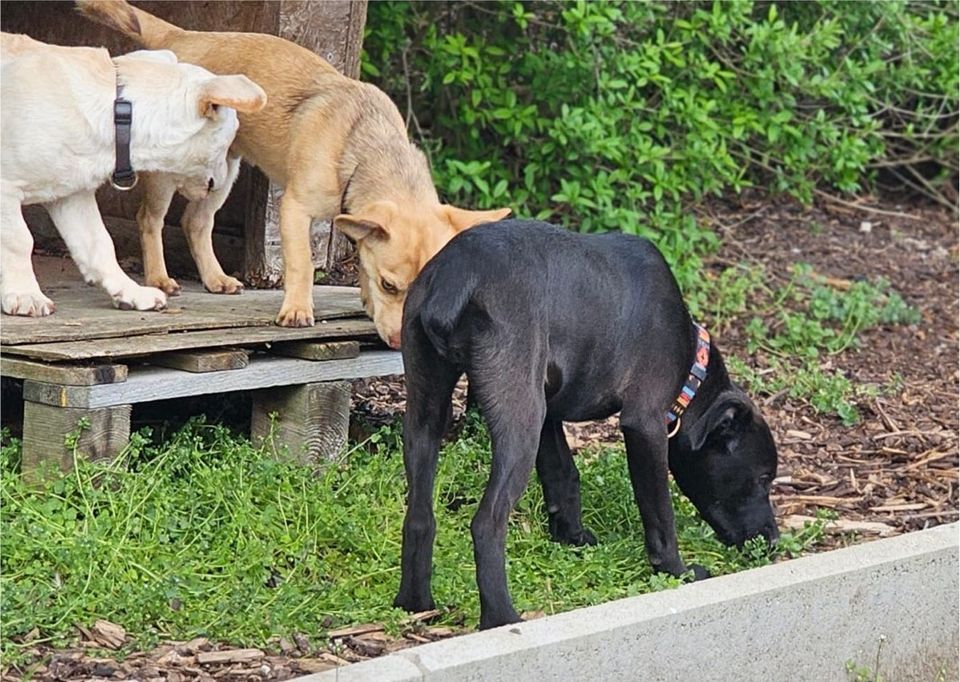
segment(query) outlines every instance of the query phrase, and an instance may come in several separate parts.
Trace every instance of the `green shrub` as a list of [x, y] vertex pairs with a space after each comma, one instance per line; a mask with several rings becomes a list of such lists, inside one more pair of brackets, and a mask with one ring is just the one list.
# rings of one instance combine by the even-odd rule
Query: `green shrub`
[[503, 0], [481, 3], [379, 2], [369, 4], [363, 72], [404, 107], [414, 133], [431, 153], [437, 182], [450, 200], [482, 207], [509, 204], [521, 215], [542, 217], [586, 232], [614, 230], [654, 236], [672, 264], [713, 245], [712, 233], [698, 228], [688, 208], [703, 197], [757, 186], [809, 200], [818, 185], [849, 193], [868, 187], [874, 167], [932, 161], [940, 173], [956, 171], [958, 91], [957, 3], [864, 2], [631, 2], [626, 0], [529, 3]]

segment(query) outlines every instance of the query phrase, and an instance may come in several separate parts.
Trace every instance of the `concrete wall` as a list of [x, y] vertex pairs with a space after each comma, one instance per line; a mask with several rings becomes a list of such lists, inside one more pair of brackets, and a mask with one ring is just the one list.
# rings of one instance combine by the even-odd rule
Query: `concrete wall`
[[358, 682], [532, 680], [788, 680], [819, 681], [853, 679], [846, 669], [847, 661], [862, 665], [889, 681], [958, 680], [958, 535], [960, 524], [952, 524], [683, 586], [679, 589], [636, 597], [409, 649], [378, 659], [302, 678], [301, 682]]

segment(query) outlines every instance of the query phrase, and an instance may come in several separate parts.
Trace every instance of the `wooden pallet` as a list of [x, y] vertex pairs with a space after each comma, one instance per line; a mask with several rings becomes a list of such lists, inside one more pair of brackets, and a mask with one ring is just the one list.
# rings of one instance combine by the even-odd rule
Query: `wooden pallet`
[[64, 436], [77, 431], [81, 419], [88, 425], [80, 438], [79, 451], [90, 458], [113, 458], [129, 440], [131, 406], [136, 403], [233, 391], [252, 391], [251, 434], [255, 440], [265, 440], [280, 454], [285, 452], [304, 462], [336, 454], [345, 444], [349, 416], [350, 396], [349, 379], [403, 373], [400, 353], [387, 350], [378, 341], [373, 323], [364, 315], [356, 288], [314, 287], [317, 324], [310, 329], [277, 328], [272, 322], [282, 300], [281, 290], [247, 291], [237, 296], [212, 295], [189, 283], [165, 312], [115, 311], [103, 292], [64, 277], [57, 286], [44, 288], [58, 306], [54, 316], [39, 319], [4, 316], [0, 322], [0, 375], [23, 380], [23, 469], [28, 477], [54, 462], [67, 468], [73, 455], [64, 448]]

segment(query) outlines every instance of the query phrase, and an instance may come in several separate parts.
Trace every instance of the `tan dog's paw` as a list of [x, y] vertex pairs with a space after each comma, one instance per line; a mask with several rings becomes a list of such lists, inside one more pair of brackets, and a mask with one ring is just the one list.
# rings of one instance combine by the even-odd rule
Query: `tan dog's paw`
[[239, 294], [243, 292], [244, 288], [243, 283], [233, 277], [223, 275], [212, 278], [208, 281], [204, 281], [204, 285], [207, 290], [212, 293], [223, 294]]
[[10, 293], [3, 296], [2, 307], [3, 312], [10, 315], [37, 317], [47, 316], [55, 312], [56, 308], [52, 300], [39, 293]]
[[161, 290], [168, 296], [179, 296], [181, 292], [181, 287], [175, 279], [168, 277], [161, 277], [154, 280], [147, 279], [145, 283], [147, 287], [153, 287]]
[[312, 307], [302, 307], [284, 302], [274, 324], [286, 327], [310, 327], [314, 326], [314, 319]]
[[139, 286], [135, 289], [128, 291], [123, 291], [113, 299], [115, 307], [122, 310], [137, 310], [141, 311], [154, 310], [162, 310], [166, 308], [167, 302], [166, 295], [158, 289], [150, 287], [143, 287]]

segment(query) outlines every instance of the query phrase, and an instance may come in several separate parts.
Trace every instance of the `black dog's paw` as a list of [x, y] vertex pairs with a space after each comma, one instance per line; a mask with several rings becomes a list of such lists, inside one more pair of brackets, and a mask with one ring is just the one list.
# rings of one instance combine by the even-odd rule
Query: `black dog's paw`
[[574, 531], [570, 529], [570, 524], [565, 523], [556, 517], [552, 517], [549, 524], [550, 536], [553, 541], [563, 544], [567, 544], [578, 547], [583, 546], [593, 546], [597, 544], [596, 538], [590, 530], [581, 527]]
[[589, 529], [584, 528], [570, 544], [577, 546], [593, 546], [597, 545], [597, 540], [593, 533]]
[[688, 566], [688, 572], [692, 572], [694, 581], [698, 581], [707, 579], [711, 577], [710, 573], [707, 569], [700, 565], [696, 564], [692, 564]]
[[396, 608], [401, 608], [409, 612], [416, 613], [433, 610], [437, 607], [432, 597], [420, 598], [408, 596], [401, 592], [397, 596], [394, 600], [393, 605]]

